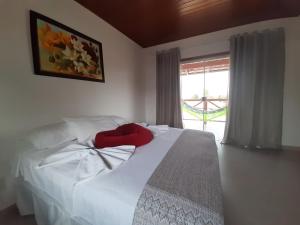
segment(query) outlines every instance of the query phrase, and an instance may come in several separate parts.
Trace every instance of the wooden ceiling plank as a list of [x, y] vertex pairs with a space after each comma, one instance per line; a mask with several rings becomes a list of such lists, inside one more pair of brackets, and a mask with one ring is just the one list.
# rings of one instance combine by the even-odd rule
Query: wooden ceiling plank
[[[193, 13], [197, 13], [197, 12], [199, 13], [204, 11], [208, 11], [209, 14], [209, 11], [207, 9], [211, 7], [220, 7], [225, 6], [227, 5], [223, 3], [225, 2], [215, 1], [214, 2], [208, 3], [205, 5], [201, 5], [193, 7], [187, 7], [180, 9], [180, 15], [187, 15]], [[215, 8], [214, 10], [216, 10]]]
[[232, 27], [265, 20], [285, 17], [296, 16], [300, 14], [300, 0], [126, 0], [111, 0], [107, 1], [83, 0], [74, 0], [100, 17], [143, 47], [148, 47], [166, 42], [173, 41], [189, 37]]
[[210, 7], [210, 5], [221, 4], [225, 2], [226, 3], [231, 0], [215, 0], [205, 1], [201, 0], [199, 1], [193, 0], [193, 1], [183, 4], [179, 4], [179, 8], [181, 9], [186, 8], [193, 8], [204, 7], [202, 8]]

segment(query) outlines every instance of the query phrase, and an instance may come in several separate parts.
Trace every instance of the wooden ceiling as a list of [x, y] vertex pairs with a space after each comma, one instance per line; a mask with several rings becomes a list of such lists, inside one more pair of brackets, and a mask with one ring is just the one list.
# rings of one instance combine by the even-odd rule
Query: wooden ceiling
[[300, 14], [300, 0], [74, 0], [76, 1], [103, 19], [130, 38], [143, 47], [148, 47], [193, 36], [216, 31], [232, 27], [259, 21], [278, 18], [297, 16]]

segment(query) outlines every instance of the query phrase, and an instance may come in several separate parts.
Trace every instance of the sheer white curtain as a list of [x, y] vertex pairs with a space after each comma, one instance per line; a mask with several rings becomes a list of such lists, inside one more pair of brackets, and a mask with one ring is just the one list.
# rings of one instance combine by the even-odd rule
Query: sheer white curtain
[[156, 79], [156, 124], [164, 124], [168, 125], [172, 127], [181, 128], [183, 127], [182, 120], [181, 108], [180, 91], [180, 52], [179, 48], [172, 49], [160, 52], [157, 53], [156, 60], [157, 74]]
[[224, 138], [224, 143], [235, 144], [243, 146], [266, 148], [281, 148], [282, 128], [283, 96], [285, 57], [285, 39], [284, 30], [280, 28], [275, 30], [267, 30], [262, 32], [248, 33], [231, 37], [230, 42], [230, 55], [231, 59], [230, 80], [229, 100], [228, 115]]

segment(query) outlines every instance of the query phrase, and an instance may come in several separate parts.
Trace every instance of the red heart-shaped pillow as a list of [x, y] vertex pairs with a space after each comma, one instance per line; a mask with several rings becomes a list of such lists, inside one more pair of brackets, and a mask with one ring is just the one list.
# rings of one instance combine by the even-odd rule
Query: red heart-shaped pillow
[[95, 138], [95, 145], [97, 148], [112, 147], [123, 145], [133, 145], [137, 147], [144, 145], [148, 143], [153, 139], [153, 135], [151, 131], [139, 125], [132, 123], [128, 124], [126, 124], [121, 126], [114, 130], [101, 132], [97, 133], [96, 137]]

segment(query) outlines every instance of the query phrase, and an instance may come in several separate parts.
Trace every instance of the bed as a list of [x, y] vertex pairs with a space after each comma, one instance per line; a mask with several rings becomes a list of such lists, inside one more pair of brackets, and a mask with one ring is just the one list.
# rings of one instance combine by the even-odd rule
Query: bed
[[[18, 158], [16, 175], [18, 184], [17, 199], [17, 205], [22, 215], [34, 214], [39, 225], [45, 224], [66, 225], [111, 225], [152, 224], [181, 224], [174, 221], [169, 221], [159, 219], [162, 211], [162, 206], [157, 206], [157, 217], [161, 223], [151, 221], [145, 217], [149, 217], [144, 211], [149, 201], [142, 200], [145, 193], [145, 188], [149, 183], [149, 181], [154, 179], [153, 175], [162, 173], [163, 169], [157, 171], [166, 157], [182, 135], [184, 131], [180, 129], [170, 128], [166, 131], [156, 136], [149, 144], [137, 148], [133, 156], [127, 161], [114, 170], [109, 173], [97, 176], [78, 185], [74, 185], [74, 172], [77, 166], [76, 161], [44, 168], [36, 169], [37, 165], [52, 151], [56, 151], [64, 145], [62, 145], [38, 151], [33, 150], [23, 152]], [[187, 213], [184, 224], [206, 224], [223, 225], [222, 202], [221, 189], [218, 164], [214, 163], [217, 161], [217, 150], [213, 135], [205, 132], [192, 132], [198, 140], [204, 140], [206, 144], [202, 149], [210, 149], [202, 154], [205, 165], [201, 167], [203, 171], [201, 176], [205, 176], [204, 181], [197, 184], [202, 190], [205, 202], [202, 205], [205, 210], [203, 217], [200, 211], [202, 219], [200, 223], [192, 219], [188, 221], [190, 215]], [[199, 172], [189, 169], [184, 176], [188, 176], [195, 172], [199, 176]], [[155, 212], [151, 211], [151, 215], [155, 217]], [[178, 215], [183, 212], [178, 211], [174, 214]], [[210, 209], [211, 204], [214, 210]], [[153, 201], [154, 206], [157, 201]], [[191, 162], [197, 165], [197, 162]], [[206, 194], [209, 198], [205, 198]], [[214, 217], [211, 222], [212, 215]]]

